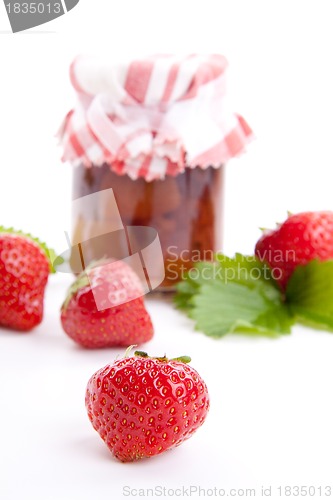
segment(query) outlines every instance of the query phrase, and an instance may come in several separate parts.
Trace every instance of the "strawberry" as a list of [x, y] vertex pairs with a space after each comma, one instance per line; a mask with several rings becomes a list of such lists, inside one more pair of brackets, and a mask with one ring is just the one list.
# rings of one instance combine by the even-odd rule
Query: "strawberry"
[[97, 348], [119, 346], [127, 346], [132, 343], [137, 344], [151, 340], [153, 333], [153, 326], [142, 297], [143, 293], [140, 281], [132, 269], [124, 261], [100, 261], [83, 271], [70, 288], [66, 299], [61, 310], [61, 321], [64, 331], [76, 342], [86, 348]]
[[177, 446], [190, 437], [204, 423], [209, 407], [209, 397], [206, 385], [198, 373], [187, 364], [191, 359], [186, 357], [169, 360], [165, 357], [153, 358], [142, 352], [135, 352], [133, 357], [125, 357], [97, 371], [88, 382], [86, 393], [86, 406], [89, 418], [94, 428], [100, 435], [114, 456], [122, 462], [128, 462], [156, 455]]
[[27, 235], [20, 233], [16, 233], [11, 229], [5, 229], [1, 227], [0, 230], [0, 325], [10, 328], [22, 331], [26, 331], [30, 330], [42, 322], [43, 314], [43, 309], [44, 293], [50, 271], [50, 263], [43, 244]]
[[333, 212], [329, 211], [322, 211], [320, 212], [305, 212], [289, 216], [285, 222], [278, 226], [276, 230], [264, 231], [262, 236], [256, 244], [255, 253], [260, 260], [265, 261], [269, 264], [273, 271], [273, 276], [278, 282], [284, 291], [288, 281], [296, 267], [300, 265], [306, 265], [312, 260], [316, 259], [323, 261], [333, 259]]

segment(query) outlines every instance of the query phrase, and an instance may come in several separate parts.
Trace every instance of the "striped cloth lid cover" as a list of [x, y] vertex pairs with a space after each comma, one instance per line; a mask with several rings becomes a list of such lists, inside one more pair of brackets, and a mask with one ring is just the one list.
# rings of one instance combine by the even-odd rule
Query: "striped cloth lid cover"
[[117, 62], [90, 56], [79, 56], [73, 62], [70, 68], [71, 81], [77, 94], [77, 105], [67, 115], [59, 132], [60, 140], [63, 150], [63, 161], [70, 161], [73, 165], [98, 166], [108, 163], [112, 170], [120, 174], [127, 174], [133, 179], [143, 177], [148, 181], [183, 172], [186, 167], [218, 167], [243, 152], [252, 135], [252, 131], [244, 119], [230, 108], [225, 89], [227, 61], [221, 54], [207, 55], [191, 55], [183, 57], [168, 55], [157, 55], [138, 60]]

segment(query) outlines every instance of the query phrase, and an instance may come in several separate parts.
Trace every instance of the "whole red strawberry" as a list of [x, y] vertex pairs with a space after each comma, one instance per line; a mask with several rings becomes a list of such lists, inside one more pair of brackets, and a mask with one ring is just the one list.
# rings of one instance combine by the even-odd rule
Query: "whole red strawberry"
[[41, 246], [27, 236], [8, 232], [0, 232], [0, 325], [10, 328], [22, 331], [26, 331], [30, 330], [42, 322], [43, 312], [44, 293], [50, 271], [50, 265], [49, 260], [45, 252]]
[[89, 418], [94, 428], [105, 442], [114, 456], [122, 462], [128, 462], [155, 455], [177, 446], [190, 437], [204, 423], [209, 407], [209, 397], [206, 384], [195, 370], [186, 364], [191, 359], [186, 357], [169, 360], [165, 358], [149, 358], [146, 353], [136, 352], [134, 356], [120, 359], [96, 372], [89, 380], [86, 393], [86, 406]]
[[305, 265], [315, 259], [322, 261], [333, 259], [333, 212], [329, 211], [322, 211], [320, 212], [305, 212], [289, 216], [288, 219], [275, 230], [265, 231], [262, 236], [256, 244], [255, 253], [260, 260], [268, 262], [273, 271], [273, 276], [279, 283], [283, 290], [285, 289], [289, 279], [295, 269], [299, 265]]
[[137, 276], [131, 268], [122, 261], [105, 261], [95, 263], [91, 268], [87, 268], [77, 279], [69, 289], [68, 296], [61, 309], [61, 321], [64, 331], [76, 342], [85, 348], [97, 348], [119, 346], [127, 346], [131, 344], [139, 344], [150, 340], [153, 335], [153, 325], [144, 304], [141, 284]]

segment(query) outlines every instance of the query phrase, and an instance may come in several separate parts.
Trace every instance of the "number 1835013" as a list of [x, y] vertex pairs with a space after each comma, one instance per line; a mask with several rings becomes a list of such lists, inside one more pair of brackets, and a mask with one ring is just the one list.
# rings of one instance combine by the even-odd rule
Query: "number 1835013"
[[62, 13], [62, 7], [61, 3], [51, 3], [33, 2], [29, 2], [19, 3], [17, 2], [13, 4], [10, 3], [6, 4], [6, 7], [8, 14], [47, 14], [45, 13], [52, 14], [58, 14]]

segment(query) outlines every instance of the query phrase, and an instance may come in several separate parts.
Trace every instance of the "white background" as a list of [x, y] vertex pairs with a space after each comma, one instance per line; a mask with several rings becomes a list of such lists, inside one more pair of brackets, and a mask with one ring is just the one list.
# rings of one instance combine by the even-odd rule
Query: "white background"
[[[235, 110], [244, 115], [257, 137], [246, 154], [228, 164], [225, 198], [224, 252], [252, 252], [261, 227], [268, 227], [284, 219], [287, 211], [333, 209], [332, 184], [333, 48], [332, 10], [330, 1], [207, 0], [203, 1], [81, 0], [78, 6], [60, 19], [25, 33], [11, 35], [4, 7], [0, 4], [0, 162], [1, 169], [0, 224], [12, 225], [43, 237], [61, 253], [66, 247], [64, 231], [69, 228], [71, 167], [60, 163], [54, 135], [63, 117], [75, 101], [68, 79], [68, 66], [75, 54], [105, 52], [111, 58], [156, 52], [222, 52], [229, 60], [229, 91]], [[208, 383], [213, 405], [207, 422], [193, 438], [177, 450], [140, 463], [126, 465], [115, 462], [87, 420], [83, 401], [86, 382], [92, 373], [122, 352], [116, 349], [96, 352], [79, 350], [61, 331], [58, 313], [70, 276], [51, 277], [47, 292], [45, 322], [28, 336], [0, 331], [0, 499], [49, 500], [122, 499], [122, 486], [139, 487], [194, 485], [210, 488], [257, 488], [257, 498], [262, 485], [333, 485], [332, 469], [333, 449], [332, 363], [333, 337], [329, 333], [296, 327], [290, 337], [274, 340], [248, 338], [238, 335], [215, 341], [193, 331], [192, 324], [166, 301], [154, 297], [147, 300], [157, 334], [147, 348], [153, 354], [191, 354], [195, 366]]]

